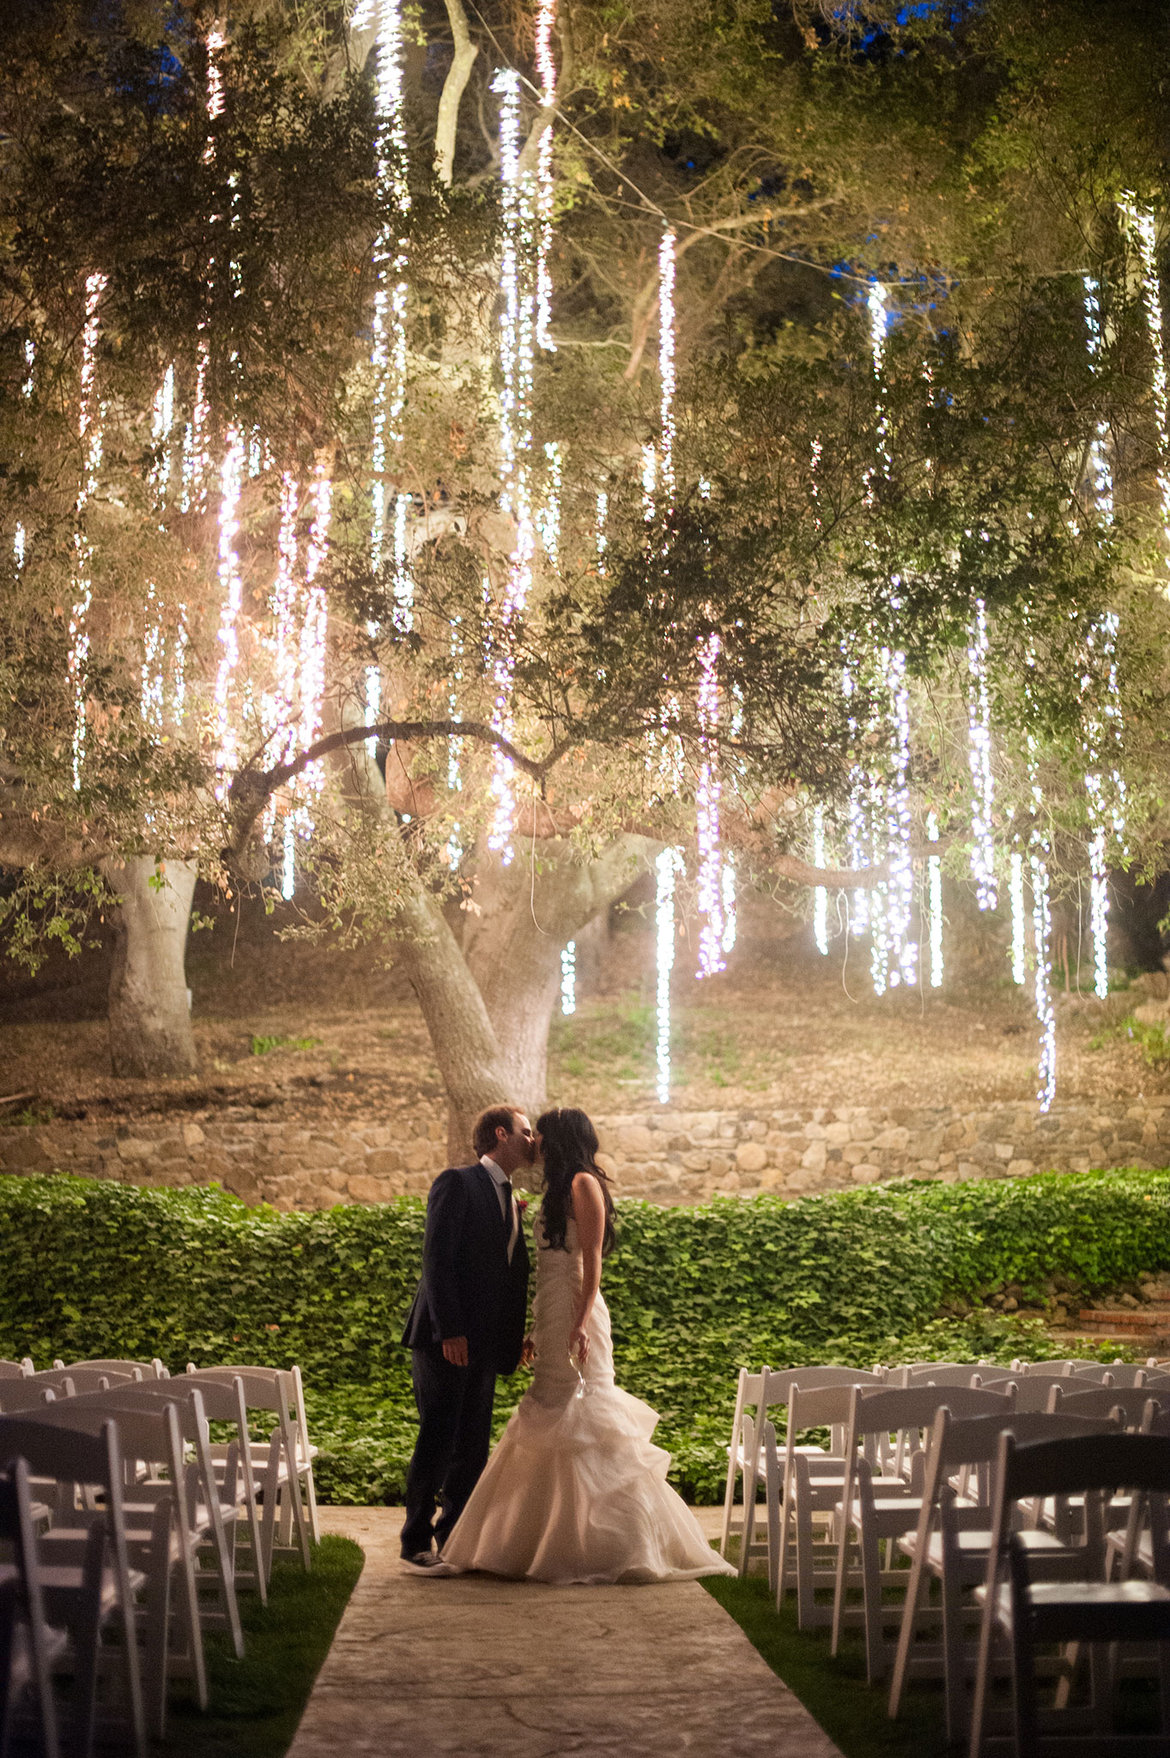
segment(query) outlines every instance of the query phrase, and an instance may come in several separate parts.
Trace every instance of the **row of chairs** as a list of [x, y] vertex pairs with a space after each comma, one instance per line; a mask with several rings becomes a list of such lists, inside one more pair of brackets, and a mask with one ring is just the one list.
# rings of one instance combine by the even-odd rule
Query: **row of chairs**
[[[763, 1555], [778, 1608], [794, 1587], [800, 1628], [831, 1625], [834, 1655], [847, 1626], [861, 1626], [871, 1684], [891, 1676], [890, 1714], [899, 1713], [910, 1677], [943, 1677], [949, 1740], [969, 1738], [972, 1757], [992, 1748], [991, 1688], [1001, 1646], [1006, 1645], [1013, 1688], [1009, 1740], [1018, 1753], [1041, 1752], [1033, 1649], [1070, 1628], [1055, 1703], [1067, 1739], [1069, 1693], [1082, 1643], [1089, 1643], [1092, 1687], [1084, 1751], [1107, 1751], [1116, 1666], [1102, 1661], [1100, 1646], [1141, 1634], [1160, 1642], [1170, 1637], [1170, 1552], [1164, 1544], [1165, 1496], [1170, 1489], [1170, 1376], [1152, 1361], [1143, 1368], [1060, 1361], [1040, 1364], [928, 1363], [868, 1372], [824, 1366], [742, 1375], [724, 1510], [723, 1553], [739, 1537], [742, 1573]], [[1159, 1650], [1164, 1715], [1160, 1751], [1170, 1752], [1170, 1649]], [[811, 1430], [828, 1433], [828, 1446], [797, 1438]], [[978, 1648], [967, 1639], [974, 1616], [982, 1618]], [[782, 1445], [776, 1433], [781, 1409], [787, 1418]], [[736, 1479], [744, 1481], [744, 1502], [735, 1502]]]
[[[122, 1743], [145, 1758], [148, 1737], [165, 1731], [170, 1678], [187, 1677], [201, 1709], [208, 1701], [203, 1635], [207, 1629], [224, 1629], [238, 1658], [244, 1647], [237, 1592], [249, 1588], [266, 1604], [274, 1555], [287, 1548], [308, 1568], [319, 1522], [300, 1371], [229, 1365], [170, 1376], [160, 1361], [57, 1361], [49, 1372], [38, 1373], [31, 1362], [0, 1364], [0, 1758], [15, 1733], [34, 1732], [47, 1758], [57, 1756], [59, 1707], [51, 1685], [58, 1672], [72, 1674], [70, 1750], [89, 1758], [101, 1718], [117, 1711]], [[257, 1440], [249, 1426], [259, 1418], [266, 1434]]]

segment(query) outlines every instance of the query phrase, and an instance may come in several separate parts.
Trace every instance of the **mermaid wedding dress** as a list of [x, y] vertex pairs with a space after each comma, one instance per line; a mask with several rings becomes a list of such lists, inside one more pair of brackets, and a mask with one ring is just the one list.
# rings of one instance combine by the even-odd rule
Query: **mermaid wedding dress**
[[709, 1546], [698, 1522], [665, 1480], [670, 1456], [650, 1441], [658, 1417], [651, 1408], [615, 1385], [609, 1312], [599, 1292], [588, 1320], [589, 1352], [583, 1372], [569, 1357], [568, 1340], [584, 1269], [574, 1222], [567, 1223], [566, 1250], [547, 1249], [538, 1219], [535, 1230], [537, 1285], [534, 1307], [535, 1374], [443, 1549], [443, 1560], [460, 1571], [475, 1570], [555, 1584], [656, 1583], [734, 1571]]

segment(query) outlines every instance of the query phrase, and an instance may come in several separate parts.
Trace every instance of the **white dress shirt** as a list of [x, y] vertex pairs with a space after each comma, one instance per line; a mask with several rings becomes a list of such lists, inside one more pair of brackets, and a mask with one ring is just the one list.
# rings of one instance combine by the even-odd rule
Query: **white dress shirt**
[[507, 1251], [508, 1262], [511, 1262], [519, 1232], [519, 1214], [514, 1197], [509, 1195], [506, 1186], [509, 1182], [504, 1171], [487, 1153], [480, 1157], [480, 1163], [489, 1174], [495, 1186], [502, 1216], [506, 1224], [510, 1221]]

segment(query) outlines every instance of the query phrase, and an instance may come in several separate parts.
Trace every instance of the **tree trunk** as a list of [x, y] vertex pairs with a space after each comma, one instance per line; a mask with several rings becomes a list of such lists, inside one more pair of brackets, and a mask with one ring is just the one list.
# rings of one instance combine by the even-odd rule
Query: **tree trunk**
[[[185, 973], [185, 947], [196, 874], [195, 862], [169, 859], [162, 870], [151, 857], [133, 857], [123, 861], [111, 858], [103, 863], [103, 873], [118, 897], [108, 1013], [111, 1060], [115, 1076], [143, 1078], [181, 1076], [198, 1072]], [[163, 884], [151, 884], [158, 874]]]
[[462, 947], [436, 900], [420, 886], [402, 908], [400, 957], [420, 1003], [448, 1100], [448, 1151], [454, 1164], [467, 1158], [476, 1113], [495, 1103], [515, 1103], [534, 1119], [546, 1102], [548, 1032], [560, 988], [562, 946], [627, 889], [637, 874], [638, 862], [655, 846], [637, 837], [622, 837], [594, 861], [580, 861], [566, 843], [543, 840], [540, 845], [541, 874], [536, 880], [522, 860], [507, 868], [485, 860], [475, 871], [475, 911], [470, 913]]

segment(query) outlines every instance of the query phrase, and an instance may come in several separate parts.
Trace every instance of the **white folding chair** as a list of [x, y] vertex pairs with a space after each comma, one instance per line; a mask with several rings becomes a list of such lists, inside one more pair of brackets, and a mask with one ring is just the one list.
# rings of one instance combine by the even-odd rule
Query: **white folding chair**
[[11, 1379], [23, 1377], [24, 1369], [21, 1363], [0, 1358], [0, 1379]]
[[102, 1358], [85, 1360], [70, 1364], [57, 1359], [53, 1363], [55, 1370], [72, 1373], [76, 1370], [93, 1370], [99, 1373], [118, 1374], [136, 1380], [165, 1379], [170, 1377], [169, 1371], [158, 1358], [143, 1360], [115, 1358]]
[[47, 1622], [26, 1462], [18, 1457], [0, 1470], [0, 1545], [6, 1546], [14, 1560], [10, 1563], [0, 1562], [0, 1758], [7, 1758], [13, 1734], [23, 1734], [30, 1697], [35, 1708], [35, 1724], [44, 1758], [60, 1758], [51, 1669], [67, 1647], [67, 1637]]
[[57, 1480], [57, 1509], [62, 1518], [73, 1517], [78, 1492], [101, 1495], [72, 1555], [56, 1555], [46, 1533], [38, 1541], [42, 1597], [49, 1623], [69, 1630], [75, 1674], [72, 1750], [83, 1758], [92, 1752], [97, 1722], [99, 1669], [108, 1652], [102, 1633], [117, 1633], [117, 1668], [122, 1680], [131, 1745], [138, 1758], [147, 1758], [146, 1724], [140, 1674], [135, 1596], [145, 1577], [131, 1566], [122, 1501], [123, 1455], [116, 1422], [108, 1421], [94, 1434], [22, 1417], [4, 1417], [0, 1419], [0, 1458], [21, 1457], [31, 1473]]
[[[756, 1453], [753, 1413], [758, 1413], [764, 1378], [769, 1369], [765, 1366], [755, 1372], [742, 1367], [738, 1373], [735, 1404], [728, 1453], [728, 1460], [723, 1507], [723, 1519], [719, 1549], [721, 1557], [727, 1557], [732, 1536], [743, 1536], [748, 1498], [747, 1481], [750, 1454]], [[738, 1505], [735, 1500], [736, 1484], [743, 1481], [743, 1503]], [[744, 1424], [747, 1417], [752, 1433], [745, 1438]], [[737, 1506], [741, 1509], [737, 1518]]]
[[[916, 1530], [896, 1541], [898, 1550], [912, 1561], [891, 1681], [889, 1716], [897, 1718], [909, 1676], [944, 1676], [947, 1738], [953, 1743], [963, 1738], [968, 1726], [966, 1661], [964, 1594], [985, 1578], [992, 1517], [991, 1467], [998, 1457], [999, 1435], [1009, 1427], [1021, 1444], [1042, 1438], [1073, 1438], [1116, 1429], [1109, 1420], [1007, 1411], [956, 1421], [945, 1405], [937, 1412], [927, 1448], [922, 1501]], [[928, 1646], [919, 1640], [931, 1579], [940, 1585], [941, 1646]], [[1044, 1566], [1049, 1572], [1068, 1549], [1050, 1532], [1033, 1528], [1023, 1538], [1035, 1558], [1044, 1552]]]
[[[844, 1449], [845, 1471], [835, 1512], [837, 1547], [831, 1652], [837, 1654], [845, 1623], [848, 1590], [861, 1586], [868, 1683], [883, 1678], [893, 1649], [883, 1636], [886, 1613], [882, 1589], [906, 1586], [906, 1571], [893, 1569], [895, 1541], [914, 1530], [920, 1514], [924, 1460], [920, 1432], [931, 1427], [941, 1405], [947, 1405], [957, 1417], [969, 1418], [1011, 1410], [1011, 1396], [979, 1389], [930, 1386], [903, 1389], [853, 1390]], [[890, 1434], [898, 1435], [897, 1470], [876, 1483], [872, 1460], [875, 1450], [888, 1446]], [[881, 1568], [880, 1547], [887, 1546], [886, 1569]]]
[[[744, 1511], [739, 1568], [740, 1577], [746, 1577], [753, 1560], [760, 1556], [769, 1558], [769, 1579], [772, 1586], [772, 1547], [769, 1530], [761, 1538], [756, 1535], [759, 1518], [758, 1492], [763, 1480], [762, 1425], [771, 1411], [787, 1407], [792, 1388], [798, 1384], [805, 1390], [854, 1385], [877, 1386], [885, 1383], [877, 1372], [832, 1365], [809, 1365], [781, 1370], [762, 1369], [760, 1392], [755, 1410], [745, 1410], [742, 1422], [744, 1457]], [[824, 1450], [815, 1446], [796, 1446], [792, 1452], [807, 1452], [821, 1465], [824, 1460]], [[768, 1498], [765, 1493], [765, 1518]]]
[[[1009, 1747], [1017, 1758], [1043, 1758], [1046, 1751], [1081, 1752], [1090, 1758], [1142, 1750], [1165, 1752], [1170, 1744], [1170, 1555], [1166, 1503], [1170, 1490], [1170, 1449], [1162, 1436], [1106, 1433], [1077, 1440], [1045, 1441], [1018, 1447], [1010, 1430], [1001, 1434], [996, 1471], [997, 1495], [982, 1606], [979, 1652], [971, 1723], [970, 1758], [981, 1758], [989, 1748], [991, 1675], [997, 1641], [1007, 1649], [1012, 1685]], [[1086, 1512], [1084, 1539], [1078, 1550], [1078, 1579], [1035, 1580], [1028, 1552], [1014, 1530], [1017, 1506], [1032, 1500], [1082, 1496]], [[1162, 1732], [1156, 1739], [1114, 1733], [1111, 1726], [1113, 1668], [1106, 1652], [1112, 1643], [1152, 1641], [1158, 1645]], [[1105, 1580], [1105, 1503], [1119, 1486], [1145, 1499], [1151, 1531], [1151, 1579]], [[1091, 1696], [1087, 1710], [1058, 1707], [1050, 1718], [1041, 1718], [1037, 1687], [1036, 1648], [1057, 1643], [1077, 1656], [1084, 1645], [1089, 1647]], [[1063, 1678], [1056, 1702], [1068, 1702]]]
[[[299, 1549], [304, 1568], [311, 1567], [311, 1520], [316, 1518], [316, 1501], [312, 1478], [312, 1455], [316, 1449], [307, 1449], [291, 1405], [298, 1393], [299, 1375], [292, 1370], [240, 1367], [222, 1367], [198, 1370], [189, 1364], [187, 1377], [198, 1383], [203, 1379], [228, 1386], [238, 1378], [248, 1410], [263, 1411], [277, 1418], [266, 1442], [250, 1442], [250, 1457], [263, 1507], [262, 1534], [266, 1581], [270, 1580], [275, 1549]], [[306, 1518], [302, 1479], [306, 1480], [311, 1517]], [[217, 1448], [212, 1448], [213, 1457], [222, 1457]], [[294, 1529], [299, 1544], [292, 1543]], [[299, 1394], [303, 1411], [303, 1388]]]
[[[67, 1434], [99, 1433], [107, 1424], [115, 1428], [122, 1461], [119, 1501], [130, 1560], [141, 1573], [143, 1596], [143, 1665], [149, 1725], [159, 1738], [165, 1732], [168, 1677], [190, 1676], [199, 1708], [207, 1708], [208, 1692], [195, 1566], [199, 1537], [192, 1524], [186, 1464], [177, 1409], [173, 1405], [136, 1403], [121, 1392], [58, 1401], [47, 1410], [43, 1423]], [[47, 1555], [73, 1560], [83, 1543], [95, 1510], [61, 1510], [41, 1542]]]

